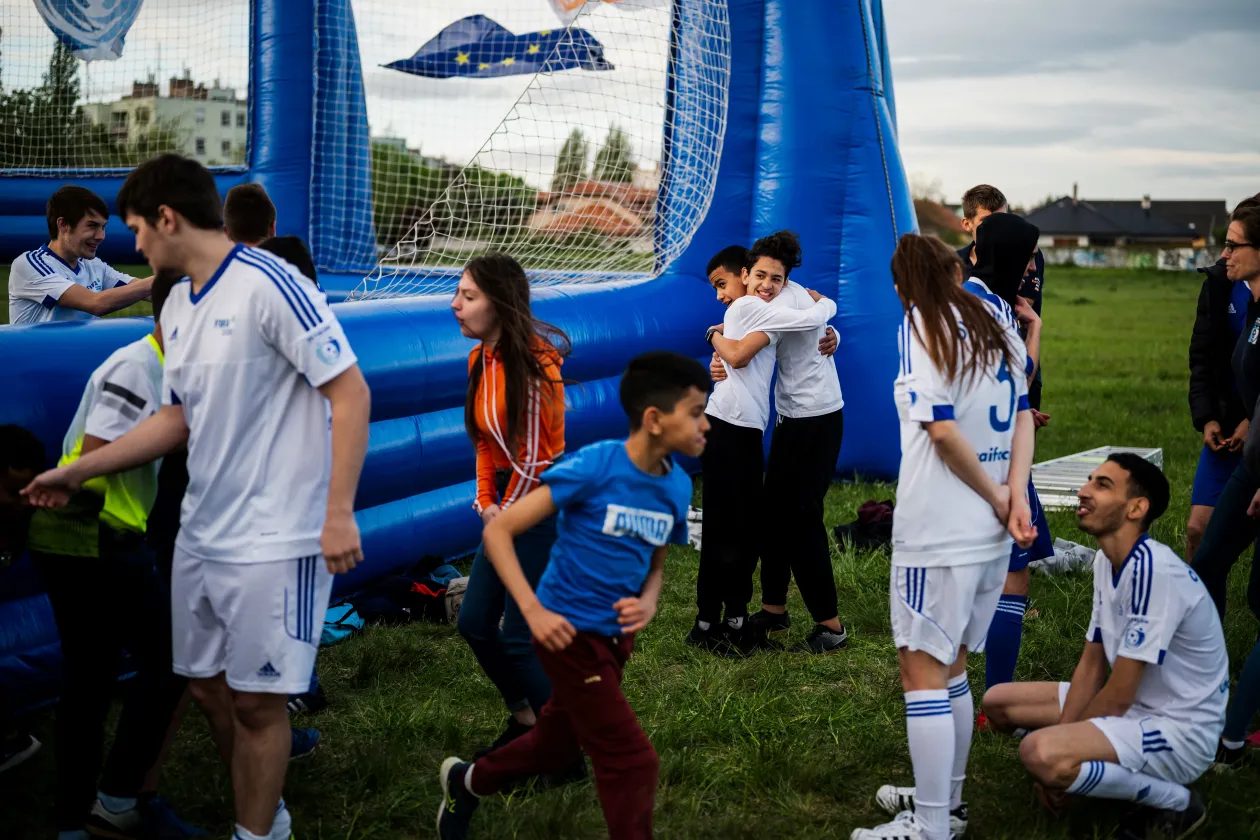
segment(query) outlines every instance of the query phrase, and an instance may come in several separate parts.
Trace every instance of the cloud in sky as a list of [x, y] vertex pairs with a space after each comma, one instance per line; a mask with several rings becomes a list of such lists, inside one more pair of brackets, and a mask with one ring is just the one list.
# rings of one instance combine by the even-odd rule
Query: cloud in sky
[[1171, 0], [1069, 0], [1020, 2], [885, 0], [884, 6], [897, 101], [900, 148], [907, 170], [926, 180], [939, 179], [947, 199], [956, 202], [966, 188], [983, 181], [998, 184], [1016, 203], [1033, 204], [1050, 195], [1068, 194], [1076, 181], [1085, 197], [1227, 198], [1231, 204], [1260, 190], [1260, 112], [1254, 107], [1260, 88], [1251, 57], [1260, 38], [1260, 4], [1252, 0], [1216, 0], [1210, 8]]

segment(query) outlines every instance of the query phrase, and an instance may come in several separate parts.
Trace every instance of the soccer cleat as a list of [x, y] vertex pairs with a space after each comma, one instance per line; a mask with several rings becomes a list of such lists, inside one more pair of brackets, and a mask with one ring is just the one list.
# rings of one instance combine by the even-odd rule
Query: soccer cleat
[[156, 794], [142, 794], [138, 799], [137, 806], [147, 827], [149, 837], [155, 840], [184, 840], [209, 836], [207, 831], [184, 822], [173, 809], [165, 798]]
[[779, 636], [787, 633], [791, 626], [791, 618], [786, 612], [781, 614], [769, 612], [763, 609], [746, 619], [748, 624], [768, 636]]
[[531, 731], [533, 727], [521, 723], [514, 717], [509, 717], [505, 730], [491, 744], [476, 751], [474, 755], [474, 760], [482, 758], [494, 751]]
[[1187, 808], [1181, 811], [1165, 810], [1152, 810], [1144, 820], [1138, 820], [1131, 826], [1124, 827], [1116, 836], [1118, 840], [1180, 840], [1190, 835], [1206, 821], [1206, 807], [1201, 796], [1191, 789]]
[[702, 649], [719, 656], [730, 658], [738, 658], [741, 654], [732, 643], [728, 632], [731, 628], [723, 622], [713, 623], [708, 630], [702, 629], [697, 621], [684, 639], [685, 644]]
[[479, 798], [469, 790], [465, 784], [465, 780], [470, 764], [456, 757], [448, 757], [441, 766], [439, 775], [443, 793], [443, 800], [439, 808], [436, 823], [440, 840], [466, 840], [472, 815], [479, 805]]
[[1218, 773], [1231, 771], [1243, 766], [1249, 761], [1248, 749], [1246, 745], [1232, 749], [1220, 741], [1214, 762], [1211, 766], [1214, 771]]
[[41, 744], [36, 738], [28, 734], [19, 734], [6, 739], [0, 746], [0, 772], [4, 772], [21, 764], [27, 760], [40, 750]]
[[291, 727], [291, 748], [289, 760], [292, 761], [309, 756], [316, 748], [320, 740], [320, 731], [314, 728], [302, 729]]
[[838, 632], [820, 624], [816, 624], [804, 641], [791, 646], [790, 651], [817, 654], [832, 652], [844, 648], [847, 644], [847, 630], [843, 625]]
[[891, 822], [868, 829], [862, 828], [854, 830], [850, 836], [850, 840], [923, 840], [924, 835], [912, 811], [907, 810], [899, 813]]
[[327, 708], [329, 704], [322, 687], [318, 685], [315, 691], [291, 696], [286, 705], [290, 716], [303, 713], [316, 714]]
[[138, 807], [116, 813], [107, 809], [98, 798], [93, 805], [84, 826], [89, 835], [110, 840], [148, 840], [149, 834], [142, 813]]
[[[896, 815], [905, 812], [913, 812], [915, 804], [915, 788], [890, 785], [883, 785], [877, 791], [875, 798], [877, 806], [882, 810], [891, 815]], [[968, 806], [964, 801], [958, 808], [951, 810], [949, 824], [951, 835], [959, 838], [965, 834], [968, 824]]]

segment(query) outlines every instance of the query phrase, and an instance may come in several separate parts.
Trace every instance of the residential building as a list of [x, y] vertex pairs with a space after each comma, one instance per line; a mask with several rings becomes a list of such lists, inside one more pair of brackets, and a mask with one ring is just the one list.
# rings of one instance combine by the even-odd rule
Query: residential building
[[236, 89], [195, 83], [186, 71], [184, 78], [170, 77], [167, 96], [161, 96], [160, 87], [151, 76], [147, 81], [134, 83], [131, 93], [111, 102], [85, 104], [82, 109], [91, 122], [108, 126], [113, 137], [118, 143], [133, 143], [155, 129], [171, 130], [178, 140], [181, 153], [206, 165], [231, 165], [244, 163], [248, 138], [248, 101], [237, 97]]
[[1026, 219], [1040, 227], [1043, 247], [1073, 248], [1142, 246], [1199, 247], [1215, 245], [1215, 231], [1227, 223], [1226, 200], [1153, 200], [1148, 196], [1135, 200], [1094, 200], [1080, 199], [1074, 186], [1073, 196], [1064, 196], [1029, 213]]

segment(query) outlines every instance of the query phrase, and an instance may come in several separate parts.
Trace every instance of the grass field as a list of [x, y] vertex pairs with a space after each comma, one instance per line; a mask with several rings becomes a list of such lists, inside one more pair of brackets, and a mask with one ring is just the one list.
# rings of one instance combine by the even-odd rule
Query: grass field
[[[774, 653], [740, 661], [716, 660], [681, 643], [692, 620], [697, 552], [672, 549], [659, 616], [644, 633], [626, 675], [626, 691], [661, 756], [657, 836], [681, 840], [753, 838], [844, 838], [852, 828], [882, 821], [871, 800], [878, 784], [912, 784], [904, 730], [903, 703], [889, 627], [887, 600], [889, 557], [883, 552], [857, 553], [838, 547], [832, 553], [843, 618], [852, 632], [849, 649], [824, 658]], [[430, 838], [439, 794], [435, 772], [444, 755], [467, 755], [496, 736], [506, 717], [497, 696], [452, 626], [418, 625], [369, 631], [320, 655], [319, 670], [334, 706], [308, 723], [323, 730], [323, 742], [313, 757], [291, 766], [287, 792], [301, 840]], [[1186, 350], [1198, 287], [1197, 274], [1051, 269], [1045, 300], [1045, 407], [1054, 419], [1038, 436], [1038, 461], [1110, 443], [1162, 447], [1175, 501], [1154, 534], [1180, 551], [1199, 439], [1190, 425], [1186, 399]], [[1011, 739], [981, 733], [974, 742], [966, 794], [971, 810], [970, 838], [1074, 838], [1111, 836], [1120, 810], [1105, 803], [1084, 803], [1059, 822], [1040, 810]], [[1067, 679], [1079, 654], [1092, 599], [1088, 576], [1034, 577], [1030, 608], [1039, 612], [1026, 626], [1018, 679]], [[593, 786], [589, 783], [486, 801], [475, 823], [477, 838], [601, 838], [604, 829]], [[200, 718], [192, 714], [184, 726], [165, 773], [164, 790], [186, 817], [226, 837], [230, 830], [230, 790]], [[0, 822], [7, 837], [51, 837], [52, 754], [48, 748], [20, 772], [1, 777]], [[1229, 776], [1208, 775], [1196, 785], [1210, 804], [1204, 837], [1255, 837], [1257, 768]], [[853, 519], [861, 501], [892, 495], [890, 485], [835, 484], [827, 500], [828, 526]], [[1244, 604], [1241, 573], [1234, 576], [1227, 634], [1231, 662], [1239, 663], [1255, 638], [1255, 625]], [[1086, 543], [1071, 514], [1055, 513], [1051, 520], [1053, 534]], [[794, 635], [808, 630], [808, 614], [793, 590]], [[37, 736], [51, 741], [53, 715], [45, 711], [32, 721]], [[983, 691], [983, 663], [977, 656], [972, 669], [976, 697]]]

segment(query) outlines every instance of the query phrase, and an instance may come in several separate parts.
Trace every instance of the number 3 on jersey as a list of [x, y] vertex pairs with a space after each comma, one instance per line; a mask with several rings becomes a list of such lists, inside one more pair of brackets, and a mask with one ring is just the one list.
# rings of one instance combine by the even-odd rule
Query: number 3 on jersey
[[1015, 413], [1016, 393], [1016, 388], [1014, 380], [1009, 370], [1006, 358], [1003, 355], [996, 377], [997, 381], [1007, 383], [1010, 391], [1009, 406], [1005, 419], [1000, 419], [998, 415], [998, 405], [991, 406], [989, 417], [991, 426], [995, 431], [1004, 432], [1009, 430]]

